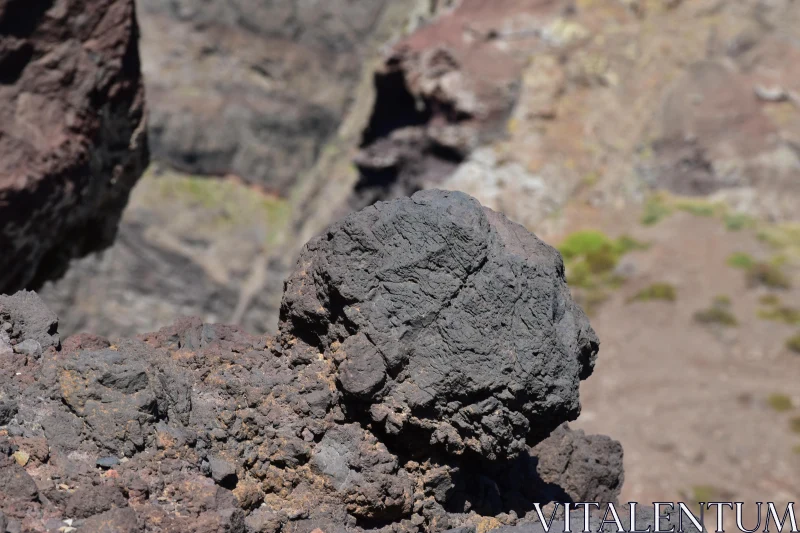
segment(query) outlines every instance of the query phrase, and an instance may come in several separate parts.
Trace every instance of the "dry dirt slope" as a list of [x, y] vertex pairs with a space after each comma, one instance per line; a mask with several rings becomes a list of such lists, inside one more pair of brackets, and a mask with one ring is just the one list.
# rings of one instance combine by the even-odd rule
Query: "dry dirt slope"
[[[625, 448], [626, 483], [620, 499], [638, 501], [670, 501], [715, 498], [727, 501], [791, 501], [800, 489], [797, 474], [800, 469], [800, 398], [796, 384], [800, 373], [800, 354], [786, 343], [800, 332], [800, 293], [795, 269], [783, 267], [791, 288], [773, 288], [748, 283], [747, 272], [730, 265], [732, 257], [766, 260], [775, 257], [776, 249], [758, 238], [756, 230], [730, 231], [721, 219], [679, 212], [652, 226], [641, 225], [637, 213], [566, 209], [569, 228], [602, 228], [612, 235], [627, 233], [650, 247], [623, 255], [616, 270], [625, 274], [625, 281], [605, 294], [607, 299], [595, 309], [592, 323], [601, 339], [601, 356], [595, 376], [581, 386], [586, 406], [577, 425], [591, 431], [608, 431], [618, 436]], [[658, 298], [671, 296], [663, 287], [674, 289], [674, 301]]]

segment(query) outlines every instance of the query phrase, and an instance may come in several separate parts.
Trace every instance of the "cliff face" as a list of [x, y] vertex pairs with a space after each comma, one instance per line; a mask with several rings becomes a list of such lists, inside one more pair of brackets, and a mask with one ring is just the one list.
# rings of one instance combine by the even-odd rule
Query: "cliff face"
[[580, 414], [579, 383], [592, 373], [600, 344], [583, 311], [570, 298], [560, 254], [527, 231], [461, 193], [427, 191], [410, 198], [378, 204], [348, 217], [308, 244], [285, 286], [278, 336], [255, 337], [237, 328], [184, 319], [153, 334], [111, 342], [86, 333], [59, 342], [56, 318], [32, 292], [0, 297], [0, 524], [27, 531], [44, 531], [66, 521], [78, 531], [188, 531], [275, 532], [348, 531], [419, 532], [516, 523], [533, 510], [532, 503], [570, 500], [615, 501], [622, 484], [622, 449], [608, 437], [588, 436], [562, 425]]
[[[417, 0], [384, 2], [222, 2], [186, 3], [142, 1], [138, 5], [143, 34], [141, 45], [148, 96], [151, 145], [156, 161], [132, 196], [115, 245], [105, 253], [76, 261], [65, 279], [43, 289], [40, 294], [62, 318], [63, 331], [89, 330], [109, 334], [130, 335], [157, 328], [182, 314], [202, 315], [207, 321], [234, 322], [254, 331], [276, 328], [281, 285], [303, 241], [291, 227], [292, 200], [285, 198], [291, 188], [310, 181], [304, 174], [320, 159], [338, 156], [339, 130], [360, 132], [359, 119], [343, 125], [344, 116], [368, 115], [372, 65], [380, 46], [402, 31], [411, 20], [430, 11]], [[200, 175], [186, 175], [175, 171], [175, 167]]]
[[0, 3], [0, 250], [0, 293], [37, 285], [64, 272], [70, 260], [110, 246], [130, 191], [148, 163], [144, 113], [144, 91], [140, 71], [137, 30], [133, 1], [117, 0], [22, 1], [8, 0]]
[[267, 2], [246, 0], [193, 2], [183, 1], [140, 0], [138, 5], [143, 34], [142, 51], [150, 111], [150, 128], [154, 157], [188, 173], [221, 176], [232, 174], [277, 194], [286, 194], [302, 173], [313, 166], [327, 140], [335, 133], [353, 99], [363, 66], [373, 53], [374, 39], [383, 40], [381, 19], [387, 12], [415, 2], [333, 0], [324, 2], [285, 1]]

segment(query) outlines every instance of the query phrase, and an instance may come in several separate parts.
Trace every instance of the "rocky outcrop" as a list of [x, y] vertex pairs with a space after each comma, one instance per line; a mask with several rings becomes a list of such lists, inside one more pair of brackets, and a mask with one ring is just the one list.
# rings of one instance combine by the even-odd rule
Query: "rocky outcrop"
[[377, 201], [399, 197], [442, 183], [475, 148], [496, 138], [504, 132], [505, 123], [517, 99], [523, 62], [521, 56], [496, 46], [492, 38], [482, 35], [481, 27], [500, 21], [511, 10], [525, 11], [527, 6], [515, 6], [502, 0], [490, 8], [478, 1], [464, 0], [409, 36], [395, 44], [374, 76], [376, 96], [370, 119], [363, 133], [360, 150], [355, 159], [360, 173], [350, 203], [356, 209]]
[[652, 2], [605, 0], [589, 2], [495, 1], [465, 0], [396, 44], [375, 76], [377, 97], [355, 161], [359, 172], [349, 204], [357, 207], [431, 187], [461, 190], [529, 227], [535, 227], [576, 197], [593, 205], [635, 205], [653, 191], [714, 198], [752, 217], [794, 221], [792, 205], [798, 200], [800, 80], [797, 67], [798, 45], [793, 37], [800, 15], [796, 2], [754, 0], [740, 3], [696, 2]]
[[405, 199], [376, 205], [348, 217], [308, 244], [286, 286], [281, 313], [281, 330], [276, 337], [254, 337], [237, 328], [184, 319], [156, 333], [113, 342], [84, 333], [59, 343], [54, 317], [32, 292], [0, 299], [0, 518], [18, 529], [41, 531], [66, 526], [77, 530], [156, 531], [251, 531], [442, 531], [452, 527], [518, 523], [532, 508], [532, 502], [617, 499], [621, 482], [621, 447], [606, 437], [587, 437], [560, 424], [579, 414], [578, 385], [593, 369], [599, 343], [582, 310], [570, 299], [560, 255], [524, 229], [462, 194], [428, 191]]
[[388, 28], [380, 21], [390, 11], [408, 12], [414, 1], [391, 2], [384, 0], [357, 3], [345, 0], [264, 2], [247, 0], [194, 2], [184, 1], [138, 0], [143, 34], [142, 53], [147, 82], [151, 134], [154, 157], [183, 171], [195, 174], [223, 176], [231, 173], [274, 193], [285, 194], [296, 183], [298, 176], [312, 167], [329, 138], [334, 135], [352, 101], [365, 63], [371, 57], [374, 48], [399, 28]]
[[138, 34], [132, 0], [42, 1], [7, 0], [0, 3], [0, 250], [0, 293], [37, 285], [64, 272], [70, 259], [107, 247], [114, 239], [120, 215], [130, 191], [146, 165], [148, 157], [143, 109], [143, 91], [137, 46]]

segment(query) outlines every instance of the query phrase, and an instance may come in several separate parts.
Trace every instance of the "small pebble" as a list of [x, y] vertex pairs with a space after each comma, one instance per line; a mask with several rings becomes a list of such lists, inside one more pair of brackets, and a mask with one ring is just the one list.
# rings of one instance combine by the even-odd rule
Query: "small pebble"
[[41, 344], [37, 341], [29, 339], [18, 344], [13, 348], [15, 353], [22, 354], [32, 356], [37, 359], [41, 357], [42, 353], [42, 349]]

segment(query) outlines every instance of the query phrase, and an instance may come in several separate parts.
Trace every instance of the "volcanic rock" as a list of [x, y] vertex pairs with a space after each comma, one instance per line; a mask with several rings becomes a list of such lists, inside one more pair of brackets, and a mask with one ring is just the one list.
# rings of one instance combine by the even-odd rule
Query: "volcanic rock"
[[64, 272], [70, 259], [107, 247], [114, 239], [120, 215], [130, 191], [146, 165], [148, 158], [143, 107], [143, 91], [137, 47], [138, 32], [135, 20], [133, 0], [89, 0], [43, 1], [9, 0], [0, 3], [0, 250], [0, 292], [11, 292], [26, 287], [33, 287]]
[[374, 202], [412, 194], [419, 190], [442, 183], [475, 148], [504, 134], [505, 123], [517, 100], [524, 59], [498, 47], [490, 39], [467, 37], [474, 24], [491, 28], [512, 10], [524, 11], [526, 7], [515, 6], [504, 0], [489, 5], [476, 0], [465, 0], [394, 45], [374, 75], [376, 96], [369, 121], [363, 133], [360, 150], [355, 159], [360, 173], [349, 204], [358, 209]]
[[[70, 520], [77, 531], [313, 531], [441, 531], [451, 527], [474, 526], [486, 518], [512, 525], [532, 512], [534, 502], [570, 501], [576, 497], [615, 501], [622, 481], [621, 446], [607, 438], [586, 436], [559, 425], [579, 414], [578, 383], [592, 372], [599, 343], [582, 310], [571, 300], [560, 255], [527, 231], [461, 193], [428, 191], [394, 202], [380, 202], [341, 221], [307, 245], [286, 287], [277, 337], [254, 337], [235, 327], [182, 319], [159, 332], [113, 342], [86, 335], [57, 342], [50, 320], [38, 320], [43, 306], [31, 292], [0, 300], [0, 312], [18, 340], [45, 339], [41, 358], [0, 359], [0, 400], [5, 405], [0, 434], [0, 468], [8, 472], [0, 486], [0, 511], [11, 526], [44, 532], [53, 520]], [[19, 449], [36, 457], [24, 469], [11, 458]], [[49, 454], [37, 452], [44, 440]]]

